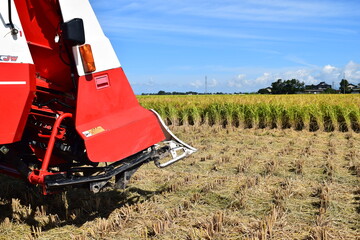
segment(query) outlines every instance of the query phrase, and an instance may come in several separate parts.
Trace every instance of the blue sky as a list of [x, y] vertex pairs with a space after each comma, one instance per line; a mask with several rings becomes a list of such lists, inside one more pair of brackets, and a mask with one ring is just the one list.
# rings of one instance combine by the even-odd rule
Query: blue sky
[[324, 81], [337, 87], [343, 75], [354, 84], [360, 83], [360, 1], [354, 0], [335, 1], [331, 0], [221, 0], [127, 0], [90, 0], [105, 33], [110, 39], [132, 86], [136, 94], [160, 91], [205, 91], [205, 75], [208, 80], [208, 92], [251, 92], [266, 87], [279, 78], [286, 79], [296, 78], [308, 84], [318, 83]]

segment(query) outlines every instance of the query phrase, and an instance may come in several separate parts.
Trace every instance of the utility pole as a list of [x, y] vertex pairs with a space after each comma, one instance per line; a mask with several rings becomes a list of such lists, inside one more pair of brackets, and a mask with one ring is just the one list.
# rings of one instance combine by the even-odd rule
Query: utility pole
[[[344, 80], [343, 93], [344, 95], [345, 93], [345, 88], [346, 90], [345, 82]], [[345, 81], [345, 71], [343, 74], [343, 78]]]
[[205, 94], [207, 94], [207, 76], [205, 76]]

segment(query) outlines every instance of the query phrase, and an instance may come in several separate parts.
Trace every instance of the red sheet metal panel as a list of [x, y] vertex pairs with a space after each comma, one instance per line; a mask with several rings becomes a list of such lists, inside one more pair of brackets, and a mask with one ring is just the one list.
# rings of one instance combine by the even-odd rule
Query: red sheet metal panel
[[147, 148], [165, 139], [164, 135], [156, 117], [152, 112], [141, 107], [138, 102], [121, 67], [112, 70], [84, 76], [79, 78], [78, 97], [76, 115], [76, 129], [85, 141], [87, 153], [91, 161], [96, 162], [111, 162], [120, 160]]
[[10, 63], [0, 63], [0, 144], [6, 144], [18, 141], [20, 140], [24, 129], [36, 88], [35, 83], [35, 68], [33, 64]]
[[25, 0], [14, 0], [20, 18], [33, 60], [35, 64], [37, 73], [43, 78], [50, 80], [55, 85], [59, 87], [64, 91], [70, 91], [73, 87], [70, 75], [70, 67], [68, 66], [61, 60], [60, 55], [64, 58], [66, 62], [70, 62], [68, 58], [64, 47], [61, 48], [59, 42], [55, 40], [60, 30], [59, 28], [62, 21], [60, 10], [57, 0]]

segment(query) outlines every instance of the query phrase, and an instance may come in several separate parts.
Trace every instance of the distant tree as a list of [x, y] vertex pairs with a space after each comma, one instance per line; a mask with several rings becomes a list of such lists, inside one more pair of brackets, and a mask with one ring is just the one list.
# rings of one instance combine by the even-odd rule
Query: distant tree
[[162, 90], [161, 89], [158, 93], [158, 95], [166, 95], [166, 92]]
[[342, 79], [340, 83], [340, 92], [343, 93], [350, 93], [351, 91], [351, 89], [349, 89], [349, 83], [346, 79]]
[[300, 82], [299, 80], [295, 79], [287, 80], [283, 81], [282, 79], [278, 79], [277, 81], [272, 83], [272, 93], [275, 94], [293, 94], [297, 92], [301, 92], [304, 91], [304, 82]]
[[277, 81], [272, 83], [271, 85], [272, 91], [272, 93], [276, 94], [280, 94], [282, 93], [283, 83], [282, 79], [278, 79]]
[[336, 90], [331, 88], [327, 88], [326, 91], [325, 89], [323, 93], [328, 94], [334, 94], [338, 92]]
[[303, 87], [305, 86], [304, 82], [300, 82], [299, 80], [295, 79], [290, 79], [292, 80], [287, 80], [286, 84], [288, 88], [288, 92], [289, 94], [293, 94], [299, 92], [303, 92], [305, 88]]
[[316, 85], [312, 84], [311, 85], [307, 85], [306, 84], [305, 89], [315, 89]]
[[260, 94], [270, 94], [271, 92], [266, 88], [262, 88], [264, 89], [259, 89], [258, 92]]

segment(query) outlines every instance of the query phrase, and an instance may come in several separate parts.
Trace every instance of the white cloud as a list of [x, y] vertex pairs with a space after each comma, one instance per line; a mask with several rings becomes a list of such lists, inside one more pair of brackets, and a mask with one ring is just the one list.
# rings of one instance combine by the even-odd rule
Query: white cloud
[[355, 10], [350, 8], [348, 4], [334, 2], [334, 1], [319, 2], [310, 0], [297, 1], [291, 0], [284, 0], [270, 1], [258, 0], [244, 1], [232, 0], [222, 1], [220, 5], [218, 0], [200, 0], [194, 1], [190, 0], [174, 1], [153, 0], [151, 1], [139, 0], [134, 3], [126, 4], [122, 1], [118, 0], [111, 1], [111, 4], [99, 2], [92, 0], [90, 1], [97, 6], [101, 7], [105, 6], [112, 9], [116, 6], [121, 11], [133, 9], [151, 12], [166, 12], [173, 15], [179, 15], [198, 16], [225, 19], [239, 19], [257, 21], [278, 21], [300, 20], [305, 21], [304, 17], [310, 17], [314, 18], [338, 16], [344, 13], [350, 14], [354, 14]]
[[260, 85], [265, 85], [269, 83], [271, 81], [273, 81], [273, 77], [271, 73], [266, 72], [264, 73], [263, 74], [263, 75], [255, 79], [257, 80], [254, 81]]
[[131, 82], [131, 85], [137, 86], [152, 87], [156, 86], [157, 85], [156, 81], [154, 81], [152, 77], [149, 80], [145, 81], [143, 81]]
[[360, 80], [360, 64], [356, 63], [352, 61], [350, 61], [345, 67], [343, 71], [344, 73], [342, 77], [344, 77], [348, 80], [353, 83], [358, 83]]
[[[295, 28], [317, 32], [335, 31], [340, 34], [353, 34], [346, 25], [342, 26], [327, 25], [334, 18], [349, 16], [356, 14], [355, 7], [349, 7], [349, 4], [339, 3], [332, 1], [318, 2], [310, 0], [297, 1], [293, 0], [279, 0], [275, 1], [253, 0], [242, 1], [234, 0], [221, 1], [215, 0], [184, 0], [180, 1], [174, 0], [170, 1], [156, 0], [151, 1], [139, 0], [128, 3], [118, 0], [104, 2], [100, 1], [90, 0], [106, 32], [123, 38], [131, 36], [148, 42], [152, 35], [159, 37], [159, 33], [164, 33], [197, 36], [204, 36], [224, 38], [282, 41], [302, 41], [310, 38], [310, 34], [297, 36], [270, 34], [265, 31], [254, 31], [254, 29], [283, 29], [289, 29], [294, 30]], [[314, 22], [323, 23], [324, 25], [313, 24]], [[312, 24], [304, 25], [305, 21]]]
[[196, 80], [196, 81], [190, 83], [190, 85], [196, 88], [200, 88], [204, 86], [204, 82], [200, 80]]
[[235, 77], [227, 82], [227, 86], [234, 88], [240, 89], [241, 88], [245, 85], [246, 81], [246, 75], [244, 74], [239, 74], [239, 75]]
[[315, 67], [315, 65], [309, 63], [303, 59], [297, 56], [289, 55], [288, 56], [284, 56], [284, 59], [288, 60], [295, 63], [309, 67]]
[[[190, 82], [190, 86], [194, 87], [198, 89], [200, 88], [204, 88], [205, 86], [205, 81], [203, 80], [195, 80], [197, 81]], [[219, 82], [214, 78], [212, 79], [207, 81], [207, 87], [210, 88], [214, 88], [218, 86], [219, 84]]]
[[160, 22], [152, 19], [148, 20], [141, 19], [137, 19], [120, 16], [114, 16], [111, 18], [102, 19], [102, 23], [108, 32], [125, 34], [131, 32], [141, 32], [143, 35], [143, 31], [147, 31], [159, 34], [159, 32], [180, 34], [183, 35], [204, 36], [237, 39], [267, 40], [278, 41], [285, 41], [281, 37], [269, 36], [258, 34], [248, 34], [232, 30], [225, 30], [222, 28], [217, 28], [213, 26], [196, 26], [196, 24], [191, 25], [182, 23], [176, 23], [172, 22], [168, 23]]
[[[320, 81], [323, 81], [328, 83], [329, 84], [336, 83], [340, 82], [341, 78], [341, 72], [344, 70], [331, 65], [326, 65], [319, 70], [313, 73], [314, 77]], [[316, 83], [315, 81], [314, 83]]]
[[208, 87], [213, 88], [217, 86], [218, 86], [218, 81], [216, 79], [212, 79], [207, 83]]
[[[238, 69], [234, 67], [234, 71], [242, 72], [241, 73], [229, 78], [230, 72], [226, 71], [215, 77], [208, 77], [208, 92], [253, 92], [272, 85], [270, 84], [278, 79], [286, 80], [295, 78], [303, 82], [307, 85], [313, 84], [317, 84], [321, 82], [325, 82], [338, 88], [342, 77], [345, 71], [346, 72], [345, 77], [350, 83], [357, 84], [360, 82], [360, 64], [352, 61], [349, 62], [349, 63], [343, 66], [326, 65], [311, 68], [307, 67], [275, 69], [258, 69], [251, 67]], [[173, 91], [184, 91], [195, 90], [199, 92], [205, 91], [205, 79], [196, 75], [180, 76], [172, 81], [167, 80], [171, 79], [172, 75], [166, 75], [162, 76], [155, 76], [152, 78], [141, 76], [140, 79], [145, 79], [147, 81], [132, 83], [137, 93], [148, 92], [156, 92], [160, 90]], [[134, 79], [139, 78], [134, 75]]]
[[301, 81], [303, 81], [307, 84], [315, 83], [316, 79], [311, 75], [313, 71], [306, 69], [298, 69], [296, 70], [292, 70], [270, 73], [272, 72], [265, 72], [260, 76], [253, 79], [247, 78], [245, 74], [241, 74], [229, 81], [227, 85], [230, 87], [234, 87], [240, 90], [249, 91], [246, 89], [251, 89], [251, 91], [257, 90], [257, 89], [265, 87], [270, 86], [272, 82], [276, 81], [277, 79], [281, 79], [286, 80], [295, 78]]
[[337, 71], [339, 70], [335, 67], [330, 65], [327, 65], [323, 67], [323, 72], [327, 74], [332, 74]]
[[283, 69], [268, 71], [262, 73], [260, 72], [252, 77], [250, 77], [244, 74], [240, 74], [233, 78], [227, 82], [227, 86], [231, 88], [242, 91], [255, 91], [261, 88], [267, 87], [271, 85], [271, 83], [279, 79], [287, 80], [290, 79], [297, 79], [303, 82], [307, 85], [314, 84], [321, 82], [325, 82], [332, 85], [334, 83], [336, 88], [338, 86], [345, 73], [345, 76], [348, 81], [357, 85], [360, 81], [360, 64], [351, 61], [343, 67], [337, 67], [330, 65], [326, 65], [322, 67], [307, 67], [295, 69]]

